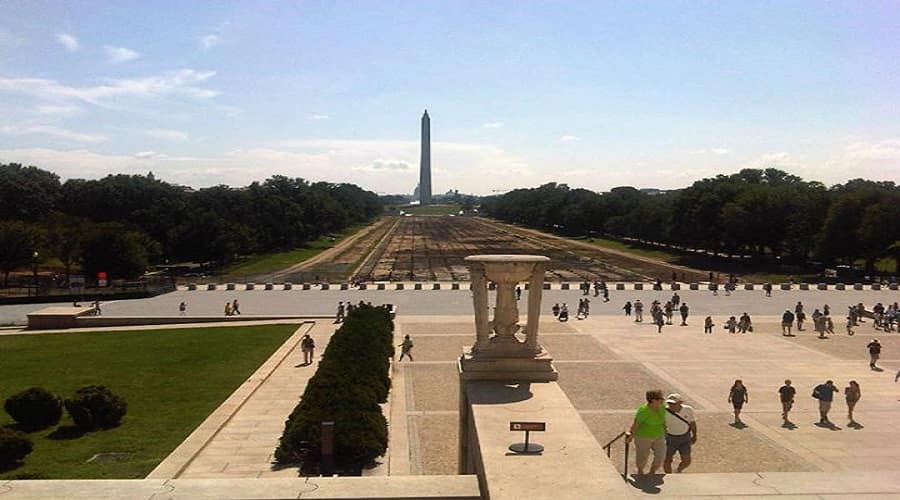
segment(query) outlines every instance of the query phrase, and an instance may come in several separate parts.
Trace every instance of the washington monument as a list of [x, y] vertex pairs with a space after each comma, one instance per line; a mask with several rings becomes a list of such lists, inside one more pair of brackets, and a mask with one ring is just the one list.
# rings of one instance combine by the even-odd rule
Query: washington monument
[[421, 122], [421, 149], [420, 168], [419, 195], [420, 205], [427, 205], [431, 203], [432, 191], [431, 178], [430, 143], [430, 117], [425, 109]]

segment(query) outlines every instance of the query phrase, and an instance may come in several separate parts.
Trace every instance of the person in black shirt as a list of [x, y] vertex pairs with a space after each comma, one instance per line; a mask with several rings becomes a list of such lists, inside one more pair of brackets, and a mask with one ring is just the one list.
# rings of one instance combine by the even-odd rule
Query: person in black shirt
[[789, 413], [792, 408], [794, 401], [794, 397], [796, 393], [796, 389], [791, 384], [791, 379], [784, 380], [784, 385], [778, 390], [783, 411], [782, 416], [783, 420], [786, 425], [790, 424]]
[[824, 424], [833, 425], [828, 418], [828, 416], [835, 392], [840, 392], [840, 390], [834, 385], [832, 380], [827, 380], [826, 382], [815, 387], [812, 395], [814, 398], [819, 400], [820, 424]]

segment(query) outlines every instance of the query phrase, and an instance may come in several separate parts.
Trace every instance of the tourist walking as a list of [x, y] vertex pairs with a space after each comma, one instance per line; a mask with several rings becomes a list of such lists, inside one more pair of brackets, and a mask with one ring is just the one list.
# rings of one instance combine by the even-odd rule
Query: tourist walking
[[179, 304], [179, 312], [181, 316], [184, 316], [186, 313], [187, 308], [187, 304], [183, 301]]
[[870, 368], [874, 370], [877, 369], [876, 363], [879, 360], [882, 347], [878, 339], [876, 338], [871, 341], [867, 346], [869, 352], [870, 358]]
[[707, 334], [712, 334], [713, 332], [713, 327], [715, 326], [711, 317], [712, 316], [708, 316], [705, 318], [704, 325], [704, 333]]
[[671, 301], [674, 307], [678, 308], [680, 304], [680, 298], [679, 294], [676, 292], [671, 296]]
[[314, 341], [309, 334], [305, 334], [301, 340], [301, 349], [303, 353], [304, 359], [303, 365], [306, 366], [312, 364], [314, 357], [315, 342]]
[[786, 379], [783, 386], [778, 391], [782, 407], [782, 418], [785, 424], [790, 425], [789, 415], [794, 403], [794, 398], [797, 390], [791, 385], [792, 383], [790, 379]]
[[789, 310], [786, 310], [782, 317], [782, 336], [793, 336], [791, 332], [792, 327], [795, 317], [793, 313]]
[[635, 322], [642, 322], [643, 305], [639, 298], [634, 302]]
[[676, 453], [680, 454], [681, 460], [676, 470], [677, 474], [683, 472], [691, 463], [691, 446], [697, 442], [697, 427], [693, 407], [684, 404], [680, 394], [674, 393], [668, 396], [666, 400], [666, 455], [663, 466], [665, 473], [672, 473], [672, 462]]
[[798, 331], [802, 331], [802, 324], [805, 319], [804, 307], [799, 300], [794, 311], [797, 324]]
[[681, 315], [682, 321], [680, 326], [688, 326], [687, 321], [686, 323], [689, 313], [689, 308], [687, 303], [682, 303], [679, 309]]
[[844, 390], [845, 397], [848, 410], [848, 419], [850, 425], [858, 425], [854, 418], [853, 412], [857, 403], [861, 397], [861, 392], [859, 384], [855, 380], [851, 380], [848, 385]]
[[725, 327], [731, 334], [735, 334], [737, 330], [737, 321], [735, 317], [736, 316], [730, 316], [728, 320], [726, 322]]
[[637, 475], [643, 475], [651, 450], [654, 456], [648, 474], [655, 474], [664, 461], [666, 450], [665, 432], [666, 412], [663, 403], [664, 399], [660, 390], [652, 390], [645, 393], [646, 403], [640, 406], [637, 410], [632, 424], [625, 436], [626, 443], [634, 440], [636, 452], [636, 461]]
[[411, 351], [413, 347], [413, 342], [408, 334], [406, 334], [402, 342], [399, 346], [401, 349], [401, 356], [398, 361], [403, 361], [404, 357], [408, 357], [410, 361], [414, 361], [414, 360], [411, 354]]
[[515, 291], [516, 295], [516, 299], [517, 301], [521, 299], [522, 290], [521, 286], [517, 286]]
[[239, 303], [237, 299], [233, 299], [232, 310], [232, 314], [235, 315], [240, 315], [241, 313], [239, 307]]
[[561, 322], [567, 322], [568, 320], [569, 314], [568, 310], [567, 305], [566, 303], [563, 303], [560, 309], [558, 320]]
[[764, 292], [765, 290], [766, 297], [771, 297], [772, 292], [772, 288], [773, 288], [771, 283], [765, 283], [763, 286]]
[[603, 301], [605, 302], [609, 302], [610, 301], [609, 296], [609, 292], [607, 288], [605, 286], [602, 290], [603, 297]]
[[728, 401], [733, 405], [734, 413], [734, 424], [737, 425], [743, 424], [740, 418], [740, 414], [744, 405], [749, 402], [749, 397], [747, 388], [743, 384], [741, 379], [736, 379], [729, 392]]
[[555, 303], [551, 310], [554, 317], [558, 317], [560, 311], [560, 307], [559, 303]]
[[665, 323], [664, 317], [662, 312], [661, 311], [657, 311], [655, 315], [654, 321], [656, 325], [658, 328], [658, 333], [661, 333], [663, 327]]
[[630, 315], [631, 317], [632, 306], [631, 302], [627, 301], [624, 306], [623, 309], [625, 312], [625, 316], [629, 317]]
[[744, 312], [740, 318], [738, 324], [738, 328], [740, 333], [744, 334], [748, 332], [753, 332], [752, 322], [750, 317], [748, 313]]
[[826, 382], [815, 387], [812, 394], [813, 398], [818, 399], [819, 403], [820, 420], [819, 423], [822, 424], [833, 425], [828, 418], [828, 414], [831, 408], [834, 393], [840, 390], [834, 385], [832, 380], [827, 380]]
[[227, 316], [231, 316], [233, 311], [232, 308], [232, 303], [230, 302], [226, 302], [224, 310], [224, 315]]

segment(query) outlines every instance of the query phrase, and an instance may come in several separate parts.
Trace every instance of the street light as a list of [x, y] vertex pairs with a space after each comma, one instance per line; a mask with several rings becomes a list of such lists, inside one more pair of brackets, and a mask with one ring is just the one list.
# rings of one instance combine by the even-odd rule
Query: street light
[[37, 296], [39, 288], [38, 281], [38, 266], [39, 252], [34, 250], [33, 257], [33, 270], [34, 284], [35, 296]]

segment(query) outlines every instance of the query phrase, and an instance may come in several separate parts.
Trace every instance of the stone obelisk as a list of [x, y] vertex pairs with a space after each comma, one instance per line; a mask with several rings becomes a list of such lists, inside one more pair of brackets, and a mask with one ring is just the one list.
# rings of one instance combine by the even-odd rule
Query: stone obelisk
[[419, 195], [420, 205], [427, 205], [431, 203], [432, 192], [431, 179], [430, 130], [430, 117], [425, 109], [421, 122], [421, 147], [420, 168]]

